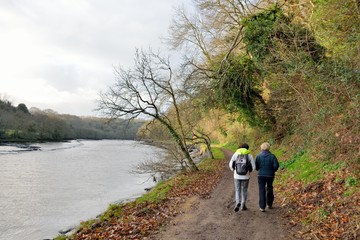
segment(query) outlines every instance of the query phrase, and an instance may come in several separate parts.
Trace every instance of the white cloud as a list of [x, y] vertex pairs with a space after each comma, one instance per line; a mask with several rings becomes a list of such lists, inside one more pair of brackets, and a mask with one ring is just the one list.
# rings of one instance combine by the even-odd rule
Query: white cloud
[[80, 115], [95, 115], [92, 110], [96, 107], [95, 100], [100, 92], [113, 82], [113, 66], [125, 66], [132, 65], [135, 48], [151, 46], [156, 49], [160, 47], [159, 36], [165, 36], [173, 13], [173, 6], [188, 0], [158, 0], [154, 1], [142, 0], [31, 0], [6, 0], [0, 2], [0, 94], [10, 96], [15, 100], [15, 104], [22, 102], [29, 107], [50, 108], [61, 113], [66, 113]]

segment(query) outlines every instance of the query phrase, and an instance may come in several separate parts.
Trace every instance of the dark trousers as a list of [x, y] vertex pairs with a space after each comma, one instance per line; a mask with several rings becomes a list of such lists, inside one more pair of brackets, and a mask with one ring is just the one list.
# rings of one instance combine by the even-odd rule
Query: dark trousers
[[259, 206], [261, 209], [265, 209], [266, 205], [272, 207], [274, 199], [273, 189], [273, 185], [274, 177], [272, 177], [258, 176], [259, 196]]

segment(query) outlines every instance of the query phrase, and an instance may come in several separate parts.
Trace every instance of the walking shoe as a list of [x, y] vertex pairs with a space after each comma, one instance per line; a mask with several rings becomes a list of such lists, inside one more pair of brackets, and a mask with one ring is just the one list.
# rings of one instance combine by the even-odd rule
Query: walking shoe
[[235, 208], [234, 211], [237, 212], [238, 212], [240, 207], [240, 203], [238, 203]]
[[268, 209], [273, 209], [273, 207], [268, 205], [268, 207], [267, 205]]
[[248, 207], [244, 206], [242, 207], [241, 208], [242, 212], [243, 211], [247, 210], [247, 208]]
[[259, 210], [262, 212], [265, 212], [265, 209], [260, 208]]

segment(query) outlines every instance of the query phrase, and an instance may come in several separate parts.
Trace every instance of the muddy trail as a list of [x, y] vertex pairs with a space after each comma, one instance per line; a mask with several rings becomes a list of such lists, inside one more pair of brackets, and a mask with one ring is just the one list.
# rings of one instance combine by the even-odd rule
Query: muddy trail
[[[249, 184], [247, 205], [248, 210], [244, 211], [234, 212], [234, 187], [233, 176], [227, 165], [224, 167], [225, 175], [212, 193], [210, 199], [202, 199], [196, 196], [190, 197], [181, 208], [183, 213], [177, 215], [160, 233], [155, 236], [155, 239], [162, 240], [174, 239], [179, 240], [185, 239], [190, 240], [217, 240], [221, 239], [248, 240], [265, 240], [292, 239], [285, 225], [285, 219], [281, 217], [283, 211], [280, 206], [279, 199], [276, 199], [276, 189], [275, 193], [274, 209], [268, 209], [264, 212], [259, 211], [258, 202], [257, 172], [252, 173]], [[227, 150], [223, 150], [227, 161], [231, 158], [232, 152]]]

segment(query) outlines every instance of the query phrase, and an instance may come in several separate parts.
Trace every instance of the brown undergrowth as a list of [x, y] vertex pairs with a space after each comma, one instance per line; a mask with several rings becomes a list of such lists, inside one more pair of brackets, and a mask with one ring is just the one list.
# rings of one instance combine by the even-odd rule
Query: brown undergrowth
[[225, 161], [207, 159], [206, 161], [211, 161], [211, 167], [204, 166], [200, 166], [200, 170], [182, 173], [164, 183], [159, 186], [158, 193], [166, 192], [164, 196], [155, 201], [145, 200], [137, 200], [129, 203], [117, 205], [112, 205], [107, 212], [98, 219], [83, 223], [79, 230], [73, 236], [66, 238], [79, 240], [86, 239], [152, 239], [151, 236], [155, 234], [173, 217], [182, 211], [178, 206], [185, 201], [187, 197], [197, 195], [207, 199], [221, 178]]
[[349, 191], [347, 179], [351, 179], [348, 171], [344, 170], [327, 174], [321, 179], [304, 186], [301, 182], [290, 178], [286, 185], [279, 185], [277, 191], [282, 193], [283, 197], [283, 205], [288, 211], [287, 215], [289, 228], [291, 228], [295, 237], [299, 239], [358, 239], [360, 227], [360, 194], [355, 188], [353, 193], [349, 194]]

